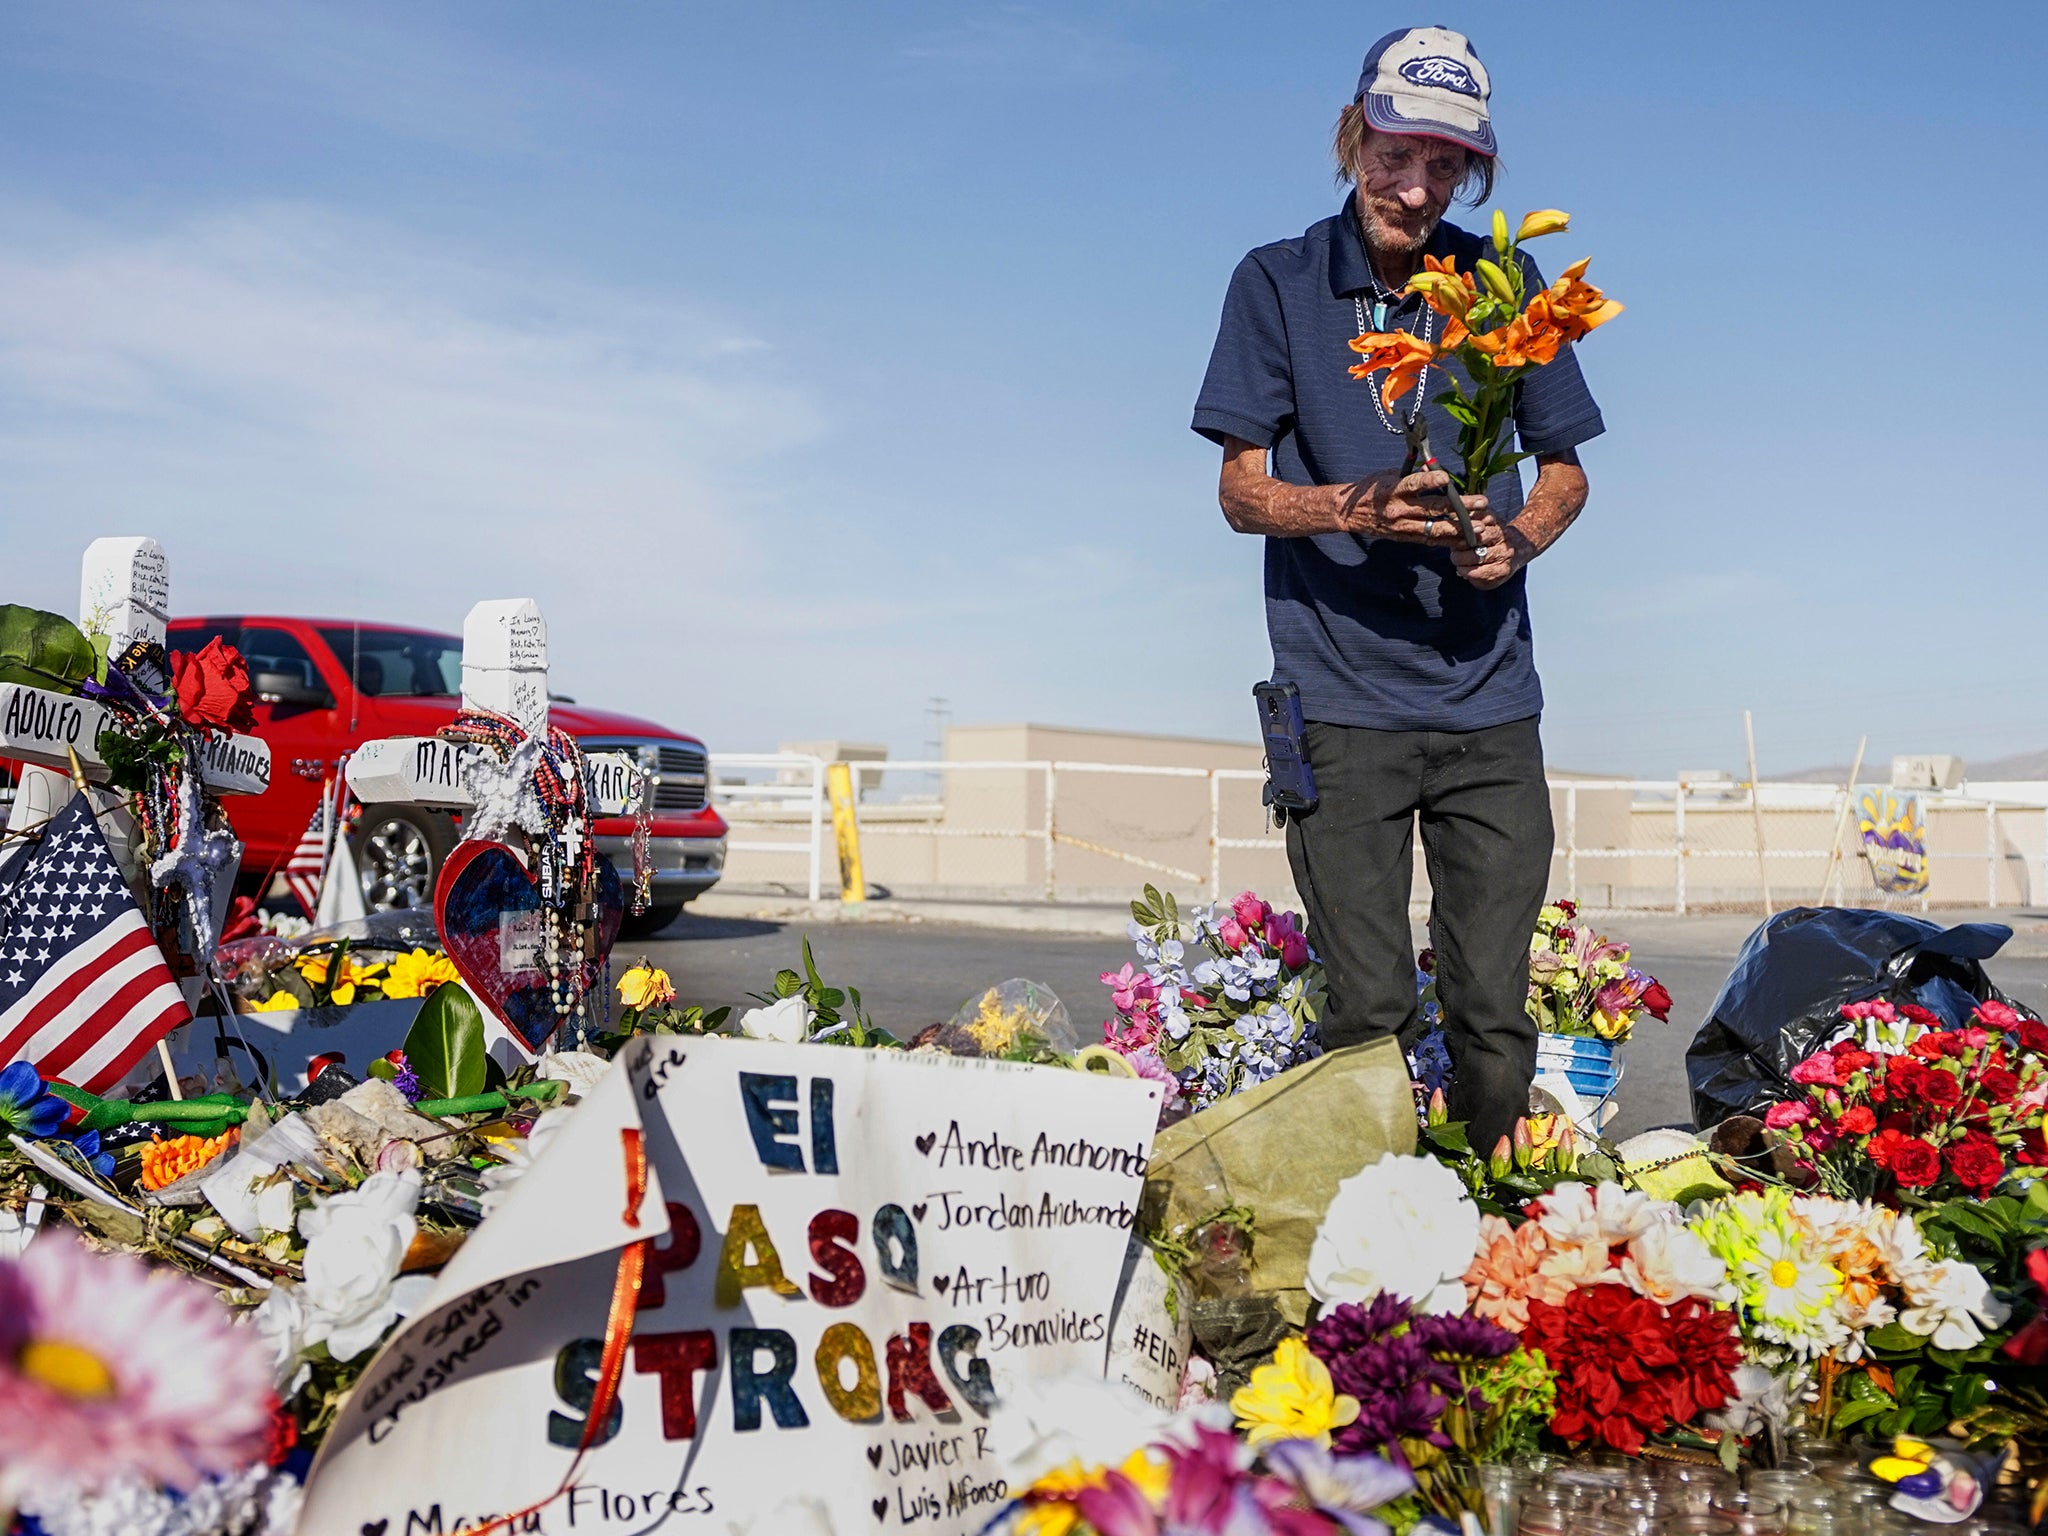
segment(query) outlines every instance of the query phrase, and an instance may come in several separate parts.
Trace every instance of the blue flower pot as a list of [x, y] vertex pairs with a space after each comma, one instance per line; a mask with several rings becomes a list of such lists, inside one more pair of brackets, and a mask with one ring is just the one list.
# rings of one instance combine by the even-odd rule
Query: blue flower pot
[[1568, 1036], [1545, 1033], [1538, 1036], [1537, 1073], [1558, 1072], [1564, 1074], [1578, 1095], [1598, 1105], [1611, 1096], [1621, 1077], [1619, 1050], [1615, 1043], [1592, 1037]]

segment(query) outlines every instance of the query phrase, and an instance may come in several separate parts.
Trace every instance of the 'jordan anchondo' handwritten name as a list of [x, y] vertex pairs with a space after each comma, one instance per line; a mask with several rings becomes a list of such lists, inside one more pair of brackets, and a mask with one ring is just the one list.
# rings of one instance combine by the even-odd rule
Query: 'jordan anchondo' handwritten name
[[1130, 1229], [1136, 1209], [1126, 1202], [1096, 1203], [1072, 1199], [1058, 1199], [1048, 1192], [1032, 1199], [969, 1200], [961, 1191], [940, 1191], [931, 1196], [940, 1204], [938, 1231], [977, 1228], [989, 1231], [1066, 1228], [1098, 1225], [1118, 1229]]

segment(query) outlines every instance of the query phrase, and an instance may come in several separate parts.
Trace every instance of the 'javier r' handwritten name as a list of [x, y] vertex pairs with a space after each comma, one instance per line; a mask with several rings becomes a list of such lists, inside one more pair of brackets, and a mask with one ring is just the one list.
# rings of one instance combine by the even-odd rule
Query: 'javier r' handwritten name
[[1146, 1148], [1140, 1143], [1124, 1146], [1102, 1144], [1081, 1136], [1057, 1141], [1041, 1131], [1029, 1147], [1004, 1140], [998, 1132], [980, 1137], [966, 1135], [957, 1120], [952, 1121], [936, 1149], [938, 1166], [980, 1167], [996, 1170], [1021, 1170], [1040, 1167], [1064, 1167], [1143, 1178], [1149, 1168]]

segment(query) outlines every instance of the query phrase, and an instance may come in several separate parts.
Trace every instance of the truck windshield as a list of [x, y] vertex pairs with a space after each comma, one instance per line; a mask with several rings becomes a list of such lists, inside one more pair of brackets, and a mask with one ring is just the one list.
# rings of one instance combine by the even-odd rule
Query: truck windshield
[[430, 633], [352, 626], [321, 626], [318, 631], [344, 670], [353, 670], [355, 686], [360, 693], [376, 697], [435, 697], [460, 695], [462, 644], [458, 637]]

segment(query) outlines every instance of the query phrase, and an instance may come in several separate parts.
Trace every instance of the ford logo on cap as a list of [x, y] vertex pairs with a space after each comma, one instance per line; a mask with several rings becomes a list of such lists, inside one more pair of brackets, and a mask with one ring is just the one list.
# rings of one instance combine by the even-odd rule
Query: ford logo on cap
[[1399, 74], [1408, 81], [1419, 86], [1447, 89], [1457, 93], [1477, 98], [1482, 94], [1468, 68], [1456, 59], [1439, 55], [1429, 55], [1406, 60], [1399, 67]]

